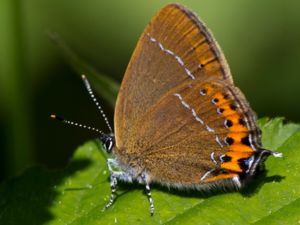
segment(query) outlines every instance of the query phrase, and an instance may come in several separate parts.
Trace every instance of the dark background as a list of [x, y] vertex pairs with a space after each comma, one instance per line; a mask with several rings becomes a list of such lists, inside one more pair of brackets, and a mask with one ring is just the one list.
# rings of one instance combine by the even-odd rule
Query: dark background
[[[0, 180], [19, 173], [30, 165], [43, 164], [50, 168], [57, 168], [65, 165], [76, 147], [89, 139], [96, 137], [94, 133], [65, 126], [49, 119], [49, 114], [55, 112], [68, 118], [94, 125], [107, 131], [96, 109], [90, 100], [78, 76], [67, 63], [59, 48], [50, 41], [46, 34], [48, 30], [56, 31], [78, 55], [101, 73], [105, 74], [116, 81], [120, 82], [139, 36], [155, 12], [169, 1], [157, 0], [148, 1], [130, 0], [123, 1], [75, 0], [1, 0], [0, 5]], [[299, 122], [300, 118], [300, 78], [299, 74], [300, 56], [300, 1], [294, 0], [283, 1], [279, 0], [229, 0], [225, 1], [221, 0], [184, 0], [176, 2], [184, 4], [198, 14], [212, 31], [222, 48], [229, 63], [235, 82], [244, 92], [259, 117], [270, 117], [283, 116], [289, 121]], [[99, 96], [99, 98], [110, 120], [113, 121], [113, 107]]]

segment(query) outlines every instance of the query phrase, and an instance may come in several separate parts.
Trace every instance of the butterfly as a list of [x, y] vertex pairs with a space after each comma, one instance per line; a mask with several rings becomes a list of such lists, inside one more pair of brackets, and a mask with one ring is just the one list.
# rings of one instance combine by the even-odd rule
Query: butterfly
[[[242, 92], [235, 86], [226, 60], [218, 44], [203, 22], [199, 20], [195, 14], [179, 4], [169, 4], [157, 12], [145, 29], [138, 42], [130, 61], [123, 79], [117, 99], [114, 117], [114, 135], [105, 114], [101, 113], [107, 123], [111, 133], [106, 135], [100, 130], [100, 138], [106, 151], [112, 156], [106, 161], [110, 172], [111, 197], [106, 207], [109, 208], [115, 200], [118, 180], [129, 183], [136, 182], [145, 185], [150, 207], [150, 214], [154, 215], [154, 202], [151, 195], [150, 184], [157, 183], [172, 188], [202, 190], [220, 189], [231, 190], [238, 190], [245, 186], [257, 174], [264, 170], [264, 162], [268, 156], [282, 157], [280, 153], [264, 149], [261, 142], [261, 132], [256, 123], [256, 116]], [[90, 86], [85, 76], [82, 76], [85, 84], [92, 97], [96, 102]], [[52, 117], [70, 123], [70, 122], [52, 114]]]

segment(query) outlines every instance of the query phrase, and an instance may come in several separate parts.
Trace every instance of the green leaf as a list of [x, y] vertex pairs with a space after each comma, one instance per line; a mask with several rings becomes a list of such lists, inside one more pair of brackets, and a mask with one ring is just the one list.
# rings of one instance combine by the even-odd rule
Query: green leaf
[[71, 66], [77, 73], [79, 75], [83, 74], [87, 75], [93, 86], [93, 89], [108, 102], [109, 102], [111, 106], [114, 106], [119, 88], [119, 84], [110, 78], [110, 77], [96, 71], [97, 70], [88, 64], [75, 53], [64, 41], [57, 33], [49, 32], [48, 31], [48, 35], [51, 39], [59, 48], [67, 61]]
[[296, 132], [300, 130], [300, 126], [297, 124], [292, 123], [286, 124], [283, 123], [284, 119], [282, 118], [276, 118], [272, 120], [271, 120], [267, 118], [261, 118], [263, 119], [259, 120], [259, 125], [261, 126], [263, 134], [264, 134], [262, 140], [263, 143], [265, 148], [271, 148], [269, 149], [275, 150], [280, 146], [291, 136]]
[[255, 180], [241, 192], [206, 194], [169, 190], [158, 185], [151, 186], [156, 210], [154, 217], [149, 216], [149, 206], [147, 198], [144, 192], [144, 187], [136, 184], [121, 184], [118, 192], [119, 196], [113, 206], [107, 210], [103, 210], [110, 196], [109, 175], [106, 165], [106, 157], [99, 149], [99, 143], [91, 141], [79, 147], [69, 165], [66, 169], [51, 172], [38, 167], [29, 169], [23, 174], [4, 183], [0, 187], [0, 224], [70, 224], [75, 225], [83, 224], [87, 225], [94, 224], [185, 224], [299, 224], [300, 206], [300, 125], [292, 124], [283, 125], [282, 118], [272, 120], [262, 119], [259, 123], [263, 131], [263, 141], [267, 148], [274, 149], [283, 153], [284, 158], [275, 158], [271, 157], [266, 161], [267, 175], [262, 175]]

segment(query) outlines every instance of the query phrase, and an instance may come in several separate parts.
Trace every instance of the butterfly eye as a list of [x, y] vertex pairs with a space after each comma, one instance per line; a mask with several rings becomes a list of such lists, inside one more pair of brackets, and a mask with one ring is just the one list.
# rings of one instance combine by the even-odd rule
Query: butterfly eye
[[115, 144], [115, 141], [113, 137], [109, 135], [104, 135], [104, 136], [100, 138], [103, 145], [103, 146], [107, 152], [107, 153], [111, 153], [113, 148]]

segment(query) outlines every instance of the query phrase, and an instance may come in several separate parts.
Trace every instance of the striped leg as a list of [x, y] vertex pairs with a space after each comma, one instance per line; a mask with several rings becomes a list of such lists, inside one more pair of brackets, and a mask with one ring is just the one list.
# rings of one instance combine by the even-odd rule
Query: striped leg
[[117, 196], [116, 192], [117, 188], [117, 181], [120, 180], [125, 182], [132, 183], [132, 179], [131, 175], [121, 170], [121, 168], [120, 168], [117, 160], [113, 159], [108, 159], [107, 162], [108, 168], [110, 172], [110, 179], [111, 195], [108, 203], [105, 208], [109, 208], [114, 202]]
[[153, 216], [154, 214], [154, 203], [151, 192], [150, 186], [148, 181], [147, 180], [145, 175], [143, 173], [142, 178], [145, 185], [146, 191], [150, 206], [150, 215]]
[[107, 203], [106, 208], [108, 208], [114, 203], [116, 196], [117, 180], [113, 173], [110, 176], [110, 180], [111, 194], [108, 204]]

